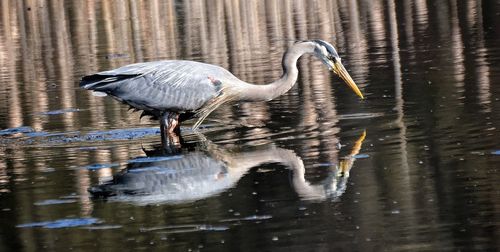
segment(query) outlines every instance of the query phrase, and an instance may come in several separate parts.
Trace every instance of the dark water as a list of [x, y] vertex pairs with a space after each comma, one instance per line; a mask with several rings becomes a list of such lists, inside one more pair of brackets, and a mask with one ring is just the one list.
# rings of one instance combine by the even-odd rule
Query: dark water
[[[500, 144], [499, 140], [500, 108], [500, 4], [496, 1], [206, 1], [42, 1], [0, 1], [0, 247], [0, 251], [149, 250], [273, 251], [278, 250], [333, 251], [381, 250], [398, 251], [500, 250]], [[300, 76], [298, 83], [289, 93], [271, 102], [247, 103], [223, 106], [210, 116], [198, 133], [190, 131], [191, 121], [182, 127], [184, 142], [181, 148], [161, 149], [157, 122], [145, 120], [110, 98], [95, 97], [77, 87], [81, 76], [135, 62], [163, 59], [190, 59], [221, 65], [248, 82], [265, 83], [280, 76], [280, 58], [288, 44], [287, 38], [305, 39], [320, 38], [335, 44], [347, 68], [368, 99], [361, 101], [336, 77], [309, 55], [299, 61]]]

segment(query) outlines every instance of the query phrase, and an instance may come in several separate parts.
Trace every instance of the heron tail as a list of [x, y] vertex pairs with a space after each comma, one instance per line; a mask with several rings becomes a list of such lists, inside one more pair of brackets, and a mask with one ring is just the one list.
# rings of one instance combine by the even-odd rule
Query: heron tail
[[129, 74], [111, 75], [107, 75], [96, 74], [92, 75], [85, 76], [81, 79], [80, 83], [80, 87], [89, 90], [94, 90], [98, 91], [109, 85], [113, 83], [116, 83], [125, 80], [134, 78], [140, 75], [138, 74]]

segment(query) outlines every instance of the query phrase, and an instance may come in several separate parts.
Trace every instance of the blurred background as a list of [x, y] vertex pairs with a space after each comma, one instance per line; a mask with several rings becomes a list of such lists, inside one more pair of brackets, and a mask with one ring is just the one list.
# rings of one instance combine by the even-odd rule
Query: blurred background
[[[0, 251], [66, 250], [120, 250], [125, 246], [131, 249], [214, 250], [398, 250], [497, 250], [500, 246], [499, 128], [500, 120], [500, 2], [492, 0], [472, 1], [381, 0], [245, 1], [94, 0], [82, 1], [7, 0], [0, 2], [0, 221]], [[96, 97], [77, 86], [82, 76], [132, 63], [168, 59], [187, 59], [220, 65], [247, 82], [270, 83], [281, 75], [281, 58], [291, 40], [322, 39], [335, 45], [347, 69], [367, 98], [360, 100], [316, 59], [306, 55], [298, 62], [300, 73], [298, 83], [290, 92], [271, 102], [243, 103], [223, 106], [210, 115], [201, 131], [207, 139], [200, 139], [185, 125], [183, 136], [196, 150], [213, 144], [230, 154], [203, 151], [208, 157], [230, 156], [239, 172], [233, 184], [205, 198], [184, 202], [137, 205], [132, 202], [92, 200], [87, 190], [129, 167], [131, 159], [148, 155], [143, 149], [154, 148], [160, 141], [157, 122], [142, 118], [111, 98]], [[356, 159], [340, 193], [319, 198], [303, 194], [293, 182], [302, 161], [305, 168], [305, 178], [313, 184], [338, 176], [339, 162], [347, 157]], [[63, 221], [61, 228], [43, 228], [43, 222], [69, 219], [78, 222], [75, 227]], [[359, 151], [353, 154], [353, 147], [366, 129], [366, 136]], [[243, 159], [263, 160], [243, 169]], [[265, 159], [259, 153], [263, 149], [278, 156]]]

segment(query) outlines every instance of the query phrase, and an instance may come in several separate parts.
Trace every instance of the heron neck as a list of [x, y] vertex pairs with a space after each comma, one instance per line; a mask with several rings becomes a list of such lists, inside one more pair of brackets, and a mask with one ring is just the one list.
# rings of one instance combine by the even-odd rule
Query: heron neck
[[[323, 199], [326, 195], [323, 184], [315, 185], [311, 185], [305, 178], [305, 171], [304, 164], [301, 158], [294, 153], [293, 151], [279, 148], [275, 148], [241, 154], [232, 156], [231, 159], [227, 160], [230, 168], [230, 175], [235, 173], [239, 176], [242, 176], [242, 173], [246, 173], [251, 168], [267, 163], [280, 163], [286, 166], [293, 171], [293, 177], [292, 179], [294, 188], [300, 197], [311, 199]], [[326, 180], [324, 184], [330, 182], [330, 180]]]
[[280, 79], [265, 85], [261, 85], [246, 83], [240, 95], [241, 99], [247, 101], [268, 101], [282, 95], [291, 89], [297, 81], [298, 74], [297, 63], [298, 59], [305, 53], [311, 53], [315, 50], [311, 45], [304, 43], [296, 43], [285, 52], [282, 62], [283, 68], [283, 73]]

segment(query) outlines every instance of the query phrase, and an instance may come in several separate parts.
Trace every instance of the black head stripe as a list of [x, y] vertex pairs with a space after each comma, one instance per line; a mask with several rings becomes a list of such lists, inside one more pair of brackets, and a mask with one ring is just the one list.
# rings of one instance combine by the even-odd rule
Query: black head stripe
[[314, 40], [314, 42], [325, 47], [328, 53], [335, 58], [339, 58], [339, 56], [337, 52], [333, 46], [327, 42], [326, 42], [322, 40]]

